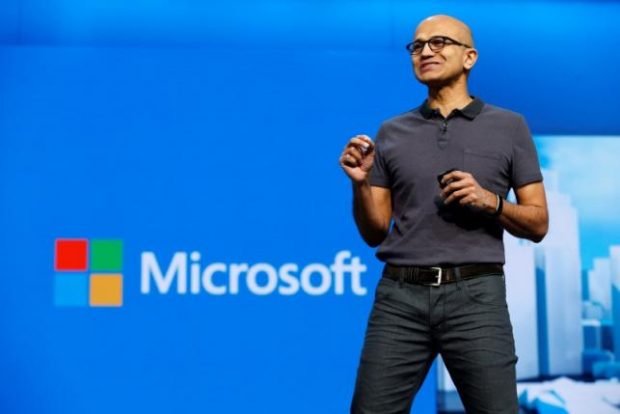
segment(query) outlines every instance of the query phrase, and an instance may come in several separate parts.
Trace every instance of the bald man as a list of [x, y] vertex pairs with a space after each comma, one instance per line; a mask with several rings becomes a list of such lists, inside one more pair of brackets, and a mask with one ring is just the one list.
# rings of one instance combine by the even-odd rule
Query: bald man
[[[468, 92], [467, 79], [478, 58], [471, 31], [465, 23], [448, 16], [433, 16], [421, 21], [408, 48], [415, 76], [428, 90], [427, 99], [417, 108], [382, 123], [374, 143], [366, 134], [351, 138], [338, 161], [352, 182], [355, 221], [362, 237], [371, 246], [379, 246], [377, 256], [385, 265], [368, 322], [351, 410], [355, 414], [408, 413], [414, 398], [436, 356], [442, 356], [468, 413], [518, 413], [517, 406], [514, 340], [505, 297], [503, 231], [537, 242], [545, 236], [548, 226], [546, 199], [536, 152], [527, 125], [521, 115], [485, 103]], [[516, 203], [505, 201], [510, 188], [516, 193]]]

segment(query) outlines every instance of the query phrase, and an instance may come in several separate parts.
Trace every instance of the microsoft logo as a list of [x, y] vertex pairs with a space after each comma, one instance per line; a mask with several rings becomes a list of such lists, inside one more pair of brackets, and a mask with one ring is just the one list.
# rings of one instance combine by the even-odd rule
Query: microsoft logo
[[[140, 258], [140, 293], [144, 295], [188, 294], [193, 295], [205, 294], [211, 296], [250, 294], [261, 296], [279, 295], [286, 296], [304, 294], [312, 296], [335, 295], [339, 296], [349, 293], [358, 296], [365, 296], [368, 290], [362, 283], [362, 275], [367, 269], [359, 257], [355, 256], [348, 250], [337, 251], [331, 264], [320, 262], [300, 264], [290, 261], [276, 265], [265, 262], [253, 263], [241, 262], [201, 261], [201, 252], [195, 251], [175, 251], [171, 258], [162, 261], [154, 251], [142, 251]], [[76, 238], [60, 238], [55, 240], [54, 260], [53, 303], [60, 307], [123, 307], [123, 259], [123, 240]]]
[[123, 290], [123, 282], [122, 267], [123, 263], [122, 240], [86, 239], [56, 239], [55, 243], [54, 278], [54, 302], [56, 306], [62, 306], [81, 307], [85, 306], [96, 307], [117, 307], [122, 306]]

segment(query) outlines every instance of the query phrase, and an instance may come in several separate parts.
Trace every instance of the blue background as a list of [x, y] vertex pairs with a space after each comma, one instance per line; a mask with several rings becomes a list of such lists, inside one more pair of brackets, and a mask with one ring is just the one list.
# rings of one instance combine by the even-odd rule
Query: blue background
[[[619, 135], [619, 89], [620, 4], [610, 1], [491, 2], [307, 1], [230, 2], [226, 5], [196, 1], [93, 1], [5, 0], [0, 12], [0, 246], [4, 282], [0, 303], [0, 411], [9, 413], [150, 412], [271, 413], [339, 413], [347, 411], [367, 317], [380, 265], [357, 235], [350, 213], [350, 186], [336, 161], [349, 136], [359, 133], [374, 134], [382, 120], [420, 104], [426, 91], [414, 81], [405, 47], [418, 20], [443, 11], [467, 21], [473, 30], [481, 57], [471, 77], [470, 92], [488, 102], [523, 113], [535, 134]], [[337, 250], [350, 250], [369, 267], [362, 281], [370, 290], [368, 296], [255, 296], [245, 293], [235, 296], [139, 294], [140, 252], [153, 250], [164, 264], [177, 251], [201, 251], [203, 262], [330, 264]], [[119, 309], [59, 308], [53, 307], [53, 244], [57, 237], [116, 238], [124, 240], [125, 304]], [[421, 412], [433, 412], [434, 402], [432, 381], [417, 401]], [[615, 234], [600, 242], [607, 249]]]

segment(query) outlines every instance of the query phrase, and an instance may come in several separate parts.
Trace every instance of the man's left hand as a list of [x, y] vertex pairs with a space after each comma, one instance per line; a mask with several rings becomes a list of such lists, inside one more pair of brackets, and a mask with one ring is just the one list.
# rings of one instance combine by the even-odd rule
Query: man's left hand
[[491, 214], [494, 213], [497, 207], [497, 196], [493, 193], [481, 187], [472, 174], [466, 172], [455, 170], [443, 176], [441, 181], [442, 189], [441, 195], [446, 205], [457, 201], [460, 205], [465, 206]]

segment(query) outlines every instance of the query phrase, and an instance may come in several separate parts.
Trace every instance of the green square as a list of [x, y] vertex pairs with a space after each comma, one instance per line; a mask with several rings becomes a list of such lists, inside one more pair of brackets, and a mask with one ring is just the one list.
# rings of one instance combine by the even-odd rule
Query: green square
[[122, 240], [91, 240], [90, 245], [91, 249], [90, 264], [89, 271], [122, 271], [123, 258], [122, 249]]

